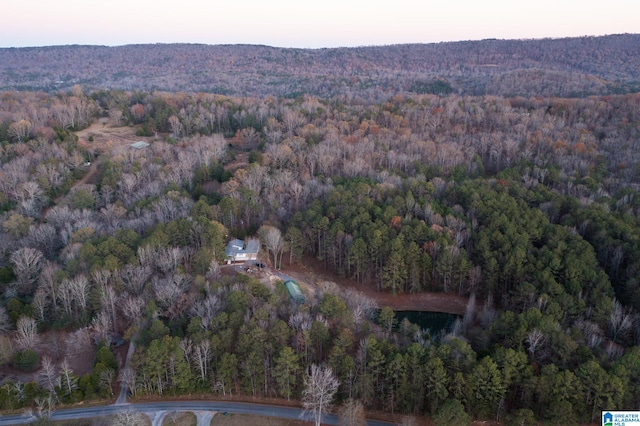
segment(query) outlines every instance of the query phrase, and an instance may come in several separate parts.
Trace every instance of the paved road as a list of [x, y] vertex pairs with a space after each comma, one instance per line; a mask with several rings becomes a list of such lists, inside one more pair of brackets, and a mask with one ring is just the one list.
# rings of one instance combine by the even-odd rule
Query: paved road
[[[181, 411], [195, 411], [226, 412], [236, 414], [256, 415], [292, 419], [300, 419], [302, 415], [302, 410], [298, 408], [284, 407], [256, 404], [229, 402], [183, 401], [176, 402], [172, 401], [145, 403], [121, 405], [113, 405], [67, 409], [55, 411], [50, 418], [55, 421], [64, 420], [71, 420], [95, 417], [102, 417], [114, 414], [120, 411], [129, 409], [139, 412], [147, 413]], [[21, 414], [0, 417], [0, 426], [26, 424], [36, 420], [33, 415]], [[338, 419], [336, 415], [329, 414], [323, 418], [323, 424], [338, 425]], [[367, 420], [367, 426], [390, 426], [394, 423], [372, 420]]]

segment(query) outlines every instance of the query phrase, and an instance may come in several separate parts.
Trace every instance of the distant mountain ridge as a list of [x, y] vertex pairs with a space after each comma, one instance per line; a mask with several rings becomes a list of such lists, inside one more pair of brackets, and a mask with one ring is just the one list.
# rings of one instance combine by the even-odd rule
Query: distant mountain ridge
[[163, 91], [211, 92], [236, 96], [295, 96], [307, 94], [323, 97], [341, 96], [353, 99], [376, 100], [400, 93], [455, 93], [463, 95], [553, 96], [570, 97], [635, 92], [640, 91], [640, 33], [595, 37], [525, 40], [491, 40], [346, 48], [304, 49], [280, 48], [256, 45], [149, 44], [112, 47], [80, 45], [0, 49], [0, 90], [29, 90], [48, 91], [65, 90], [78, 83], [86, 89], [158, 90]]

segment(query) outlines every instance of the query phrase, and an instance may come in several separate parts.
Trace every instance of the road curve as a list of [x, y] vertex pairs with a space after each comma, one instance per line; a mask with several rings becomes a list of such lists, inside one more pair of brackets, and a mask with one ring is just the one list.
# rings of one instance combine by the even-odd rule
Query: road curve
[[[196, 401], [164, 401], [148, 403], [138, 403], [123, 405], [111, 405], [66, 409], [54, 411], [50, 419], [56, 421], [108, 416], [120, 412], [118, 411], [133, 410], [139, 412], [149, 413], [157, 411], [210, 411], [274, 417], [290, 419], [306, 419], [311, 421], [310, 417], [303, 417], [303, 410], [297, 408], [248, 403], [230, 402]], [[37, 419], [32, 415], [26, 414], [4, 416], [0, 417], [0, 426], [10, 425], [25, 424], [32, 422]], [[323, 416], [322, 424], [338, 425], [338, 416], [331, 414]], [[367, 426], [389, 426], [395, 423], [375, 420], [367, 420]]]

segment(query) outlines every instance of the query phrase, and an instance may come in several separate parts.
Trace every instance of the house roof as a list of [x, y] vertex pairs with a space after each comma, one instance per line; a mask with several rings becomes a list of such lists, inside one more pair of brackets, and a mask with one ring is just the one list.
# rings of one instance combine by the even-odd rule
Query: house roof
[[238, 249], [242, 249], [244, 246], [244, 241], [237, 239], [232, 239], [228, 244], [229, 247], [233, 247]]
[[247, 241], [246, 248], [246, 252], [251, 253], [258, 253], [260, 248], [260, 241], [257, 239], [250, 239]]
[[247, 240], [246, 245], [244, 241], [237, 239], [233, 239], [227, 244], [226, 255], [228, 257], [235, 257], [242, 254], [258, 254], [260, 247], [260, 241], [257, 239], [251, 239]]
[[243, 241], [236, 239], [230, 241], [227, 245], [226, 252], [226, 256], [230, 257], [234, 257], [238, 255], [241, 250], [242, 252], [244, 244]]
[[141, 149], [146, 147], [150, 144], [143, 141], [138, 141], [130, 145], [132, 147], [136, 149]]

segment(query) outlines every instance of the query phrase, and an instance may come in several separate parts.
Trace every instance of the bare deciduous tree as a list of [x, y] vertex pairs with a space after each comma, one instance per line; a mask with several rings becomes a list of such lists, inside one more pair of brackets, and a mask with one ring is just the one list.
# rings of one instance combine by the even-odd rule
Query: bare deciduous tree
[[65, 224], [67, 224], [75, 220], [73, 216], [74, 216], [74, 212], [66, 205], [58, 205], [51, 208], [46, 212], [45, 217], [46, 221], [50, 224], [57, 228], [63, 228]]
[[124, 285], [125, 289], [132, 295], [138, 295], [142, 294], [145, 285], [151, 274], [151, 269], [146, 266], [139, 266], [130, 264], [126, 264], [120, 271], [120, 279]]
[[532, 330], [528, 333], [527, 338], [528, 350], [532, 357], [535, 357], [535, 354], [539, 347], [539, 346], [543, 344], [546, 339], [546, 337], [542, 331], [536, 328]]
[[88, 301], [89, 289], [90, 288], [88, 278], [84, 275], [78, 275], [72, 280], [73, 284], [74, 295], [80, 309], [83, 313], [86, 310]]
[[102, 308], [105, 313], [108, 317], [112, 325], [117, 324], [117, 311], [118, 313], [117, 306], [119, 299], [116, 292], [112, 286], [108, 286], [103, 288], [103, 290], [100, 295]]
[[168, 247], [166, 248], [159, 248], [157, 252], [157, 266], [163, 273], [168, 274], [176, 269], [177, 267], [182, 261], [184, 259], [185, 253], [183, 249], [179, 247]]
[[54, 393], [50, 392], [46, 397], [36, 397], [34, 400], [37, 409], [36, 414], [40, 421], [48, 421], [55, 408], [56, 396]]
[[55, 388], [57, 383], [57, 379], [59, 376], [59, 372], [57, 367], [51, 358], [45, 355], [42, 359], [42, 367], [39, 373], [40, 379], [40, 383], [47, 391], [51, 392], [55, 392]]
[[78, 275], [71, 279], [63, 280], [58, 289], [58, 298], [62, 303], [63, 309], [68, 316], [75, 317], [79, 314], [84, 313], [87, 307], [89, 292], [89, 281], [85, 275]]
[[339, 414], [339, 420], [338, 424], [341, 426], [364, 426], [366, 423], [365, 417], [364, 408], [361, 402], [357, 400], [350, 398], [344, 404], [341, 408]]
[[61, 282], [58, 288], [57, 295], [57, 300], [62, 304], [62, 308], [64, 312], [67, 316], [72, 317], [73, 313], [73, 300], [74, 302], [72, 286], [70, 280], [66, 279]]
[[613, 341], [615, 342], [619, 335], [624, 333], [630, 330], [633, 324], [633, 319], [631, 310], [623, 306], [619, 301], [614, 299], [613, 302], [613, 308], [609, 320], [609, 325]]
[[191, 360], [199, 374], [202, 382], [205, 383], [207, 378], [210, 363], [213, 355], [211, 347], [209, 340], [204, 339], [198, 344], [193, 346], [191, 354]]
[[118, 380], [121, 384], [121, 386], [126, 386], [130, 394], [135, 396], [137, 388], [136, 383], [136, 373], [134, 369], [128, 366], [121, 370], [119, 375]]
[[111, 368], [106, 369], [100, 372], [100, 378], [99, 376], [100, 384], [101, 386], [109, 389], [110, 395], [114, 394], [113, 393], [112, 387], [116, 377], [115, 370]]
[[209, 267], [206, 274], [206, 278], [209, 280], [216, 280], [220, 278], [221, 274], [220, 270], [220, 266], [217, 260], [213, 259], [210, 263]]
[[279, 229], [273, 226], [269, 225], [262, 225], [258, 231], [258, 235], [259, 235], [262, 242], [270, 253], [273, 255], [273, 265], [275, 269], [279, 268], [279, 257], [283, 252], [285, 242]]
[[330, 408], [334, 397], [339, 387], [339, 381], [335, 377], [331, 368], [312, 364], [309, 373], [305, 378], [305, 388], [303, 392], [302, 401], [305, 412], [311, 414], [316, 426], [320, 426], [323, 416]]
[[282, 120], [285, 127], [287, 131], [287, 136], [292, 136], [295, 129], [305, 123], [305, 119], [299, 111], [290, 109], [287, 109], [282, 116]]
[[38, 183], [31, 181], [22, 184], [16, 194], [16, 197], [19, 203], [20, 209], [25, 215], [33, 217], [39, 216], [41, 209], [47, 202], [47, 197]]
[[27, 239], [28, 245], [39, 250], [50, 259], [54, 256], [56, 251], [60, 245], [60, 241], [55, 227], [49, 224], [41, 224], [39, 225], [30, 227], [29, 234]]
[[25, 247], [17, 250], [10, 256], [10, 260], [14, 267], [14, 271], [16, 275], [18, 284], [22, 293], [28, 293], [32, 291], [33, 284], [35, 283], [44, 264], [43, 253], [36, 249]]
[[179, 118], [177, 116], [173, 115], [169, 117], [168, 121], [171, 127], [172, 131], [172, 136], [177, 139], [180, 135], [183, 126], [182, 125]]
[[51, 301], [54, 312], [57, 311], [57, 304], [56, 306], [58, 289], [59, 283], [56, 274], [59, 269], [58, 266], [51, 263], [47, 263], [42, 269], [38, 279], [38, 290], [44, 292], [49, 300]]
[[112, 328], [112, 324], [109, 313], [107, 313], [104, 309], [99, 312], [97, 316], [93, 319], [92, 323], [92, 327], [95, 332], [100, 339], [105, 342], [106, 346], [109, 346], [109, 334]]
[[141, 316], [145, 306], [145, 302], [141, 297], [133, 296], [128, 296], [123, 299], [121, 303], [121, 308], [124, 315], [130, 322]]
[[109, 204], [100, 210], [100, 215], [104, 221], [107, 232], [110, 233], [118, 229], [120, 229], [125, 218], [127, 213], [125, 208], [119, 205], [113, 204]]
[[243, 149], [248, 150], [252, 150], [257, 148], [260, 141], [260, 134], [256, 132], [254, 128], [250, 127], [248, 128], [244, 128], [239, 131], [239, 134]]
[[174, 273], [165, 278], [160, 279], [154, 276], [152, 285], [152, 289], [159, 306], [165, 309], [173, 308], [175, 309], [179, 307], [176, 304], [181, 295], [186, 291], [187, 291], [191, 283], [191, 276], [184, 274]]
[[266, 137], [267, 142], [273, 144], [278, 143], [282, 136], [282, 125], [273, 117], [269, 117], [267, 120], [266, 125], [263, 130]]
[[23, 316], [18, 319], [16, 326], [16, 335], [15, 342], [17, 347], [22, 350], [27, 349], [34, 349], [39, 342], [39, 337], [37, 333], [37, 322], [32, 318]]
[[208, 330], [213, 320], [224, 307], [222, 300], [218, 295], [209, 295], [204, 299], [195, 302], [191, 310], [192, 314], [200, 318], [201, 320], [201, 326], [204, 330]]
[[351, 311], [360, 310], [366, 319], [373, 320], [377, 316], [378, 312], [378, 305], [375, 301], [364, 294], [358, 291], [352, 289], [348, 289], [344, 295], [344, 300]]
[[68, 359], [64, 359], [60, 366], [60, 375], [58, 381], [58, 385], [63, 391], [66, 395], [70, 395], [74, 390], [78, 388], [78, 378], [74, 374], [67, 360]]
[[8, 130], [8, 134], [19, 142], [20, 142], [24, 139], [27, 139], [33, 127], [31, 122], [26, 120], [22, 119], [18, 121], [10, 124]]
[[145, 267], [151, 269], [155, 267], [155, 263], [156, 251], [154, 247], [150, 246], [145, 246], [143, 247], [139, 247], [137, 251], [137, 255], [138, 261], [142, 267]]
[[35, 314], [39, 322], [44, 323], [46, 319], [47, 308], [49, 305], [49, 299], [45, 291], [39, 288], [37, 289], [32, 302], [32, 306], [34, 310], [34, 314]]
[[148, 424], [148, 420], [145, 419], [146, 416], [142, 413], [138, 412], [129, 409], [127, 410], [121, 411], [116, 414], [111, 426], [144, 426]]

